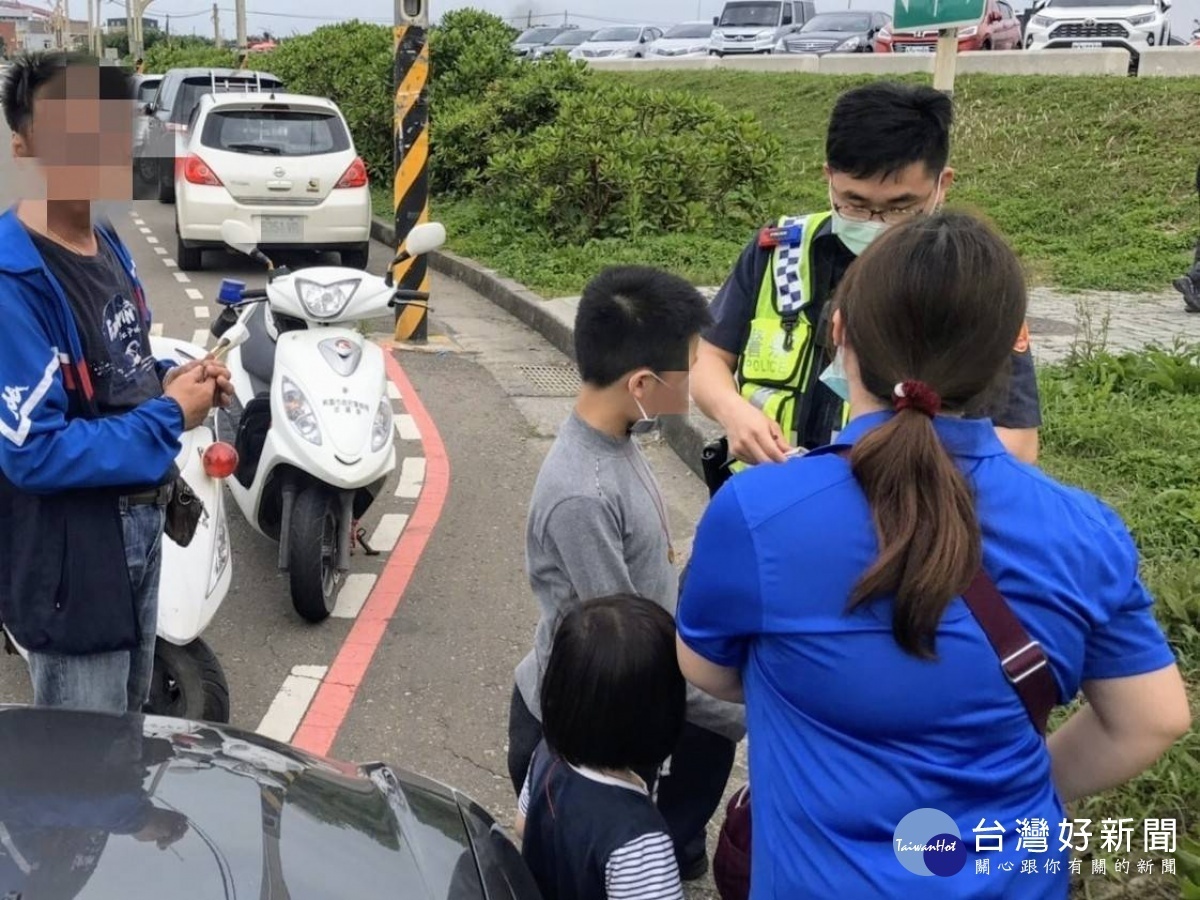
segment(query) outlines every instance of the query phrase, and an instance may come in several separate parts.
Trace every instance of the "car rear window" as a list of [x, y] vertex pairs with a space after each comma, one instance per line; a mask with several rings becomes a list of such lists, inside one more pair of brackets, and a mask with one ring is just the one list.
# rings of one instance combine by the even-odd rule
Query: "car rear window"
[[201, 141], [204, 146], [231, 152], [275, 156], [306, 156], [342, 152], [351, 148], [350, 137], [340, 117], [326, 112], [280, 108], [267, 110], [213, 110], [205, 121]]
[[171, 120], [180, 123], [187, 122], [202, 96], [209, 93], [255, 92], [258, 85], [267, 90], [273, 89], [278, 90], [283, 88], [282, 82], [268, 78], [262, 78], [260, 83], [253, 78], [232, 78], [220, 76], [216, 79], [216, 91], [213, 90], [213, 81], [208, 75], [186, 78], [181, 85], [178, 97], [174, 99], [171, 114]]

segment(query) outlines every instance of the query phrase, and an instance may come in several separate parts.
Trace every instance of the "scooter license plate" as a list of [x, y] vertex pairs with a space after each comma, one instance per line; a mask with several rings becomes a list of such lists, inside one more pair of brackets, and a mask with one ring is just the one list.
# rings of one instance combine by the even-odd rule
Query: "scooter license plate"
[[299, 216], [261, 216], [260, 221], [261, 238], [264, 243], [287, 241], [302, 241], [304, 236], [304, 218]]
[[1071, 49], [1102, 49], [1103, 45], [1102, 42], [1096, 41], [1076, 41], [1071, 44]]

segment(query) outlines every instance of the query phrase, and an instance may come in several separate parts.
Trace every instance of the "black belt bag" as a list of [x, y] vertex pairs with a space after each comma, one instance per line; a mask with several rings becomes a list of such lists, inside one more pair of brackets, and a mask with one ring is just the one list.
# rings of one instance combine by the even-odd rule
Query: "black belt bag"
[[191, 543], [199, 523], [207, 514], [203, 503], [183, 477], [179, 476], [172, 485], [168, 485], [169, 493], [169, 500], [166, 505], [165, 534], [179, 546], [186, 547]]

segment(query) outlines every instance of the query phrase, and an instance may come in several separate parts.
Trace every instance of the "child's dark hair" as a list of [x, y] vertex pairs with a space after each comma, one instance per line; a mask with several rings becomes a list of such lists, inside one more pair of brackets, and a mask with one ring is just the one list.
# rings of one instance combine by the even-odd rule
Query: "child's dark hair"
[[542, 723], [546, 742], [556, 754], [570, 764], [606, 769], [647, 768], [660, 765], [673, 751], [685, 724], [686, 684], [677, 662], [674, 619], [666, 610], [651, 601], [631, 595], [618, 595], [584, 602], [565, 614], [556, 631], [541, 688]]
[[689, 370], [689, 344], [712, 320], [704, 296], [686, 280], [658, 269], [640, 266], [619, 266], [605, 269], [587, 284], [580, 300], [575, 323], [575, 355], [583, 382], [605, 389], [631, 370], [646, 367], [656, 372]]

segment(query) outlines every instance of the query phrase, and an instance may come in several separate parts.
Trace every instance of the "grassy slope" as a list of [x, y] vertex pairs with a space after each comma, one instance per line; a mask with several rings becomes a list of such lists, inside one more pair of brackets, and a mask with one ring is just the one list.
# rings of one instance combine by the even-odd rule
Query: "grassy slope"
[[[1197, 79], [1063, 78], [962, 76], [957, 82], [953, 163], [959, 178], [950, 200], [988, 214], [1015, 244], [1036, 281], [1073, 289], [1169, 290], [1170, 280], [1187, 269], [1197, 233], [1195, 99], [1200, 93]], [[644, 239], [635, 246], [619, 240], [594, 242], [584, 247], [550, 246], [536, 236], [502, 237], [486, 227], [481, 211], [469, 202], [440, 202], [434, 198], [434, 213], [450, 227], [452, 246], [549, 295], [577, 293], [582, 283], [602, 265], [627, 260], [664, 266], [705, 284], [719, 284], [748, 235], [738, 232], [722, 236], [674, 235]], [[597, 78], [623, 79], [655, 87], [701, 92], [731, 107], [750, 110], [773, 125], [786, 142], [785, 175], [772, 202], [772, 214], [809, 211], [827, 203], [821, 173], [824, 126], [838, 93], [869, 78], [723, 72], [598, 73]]]

